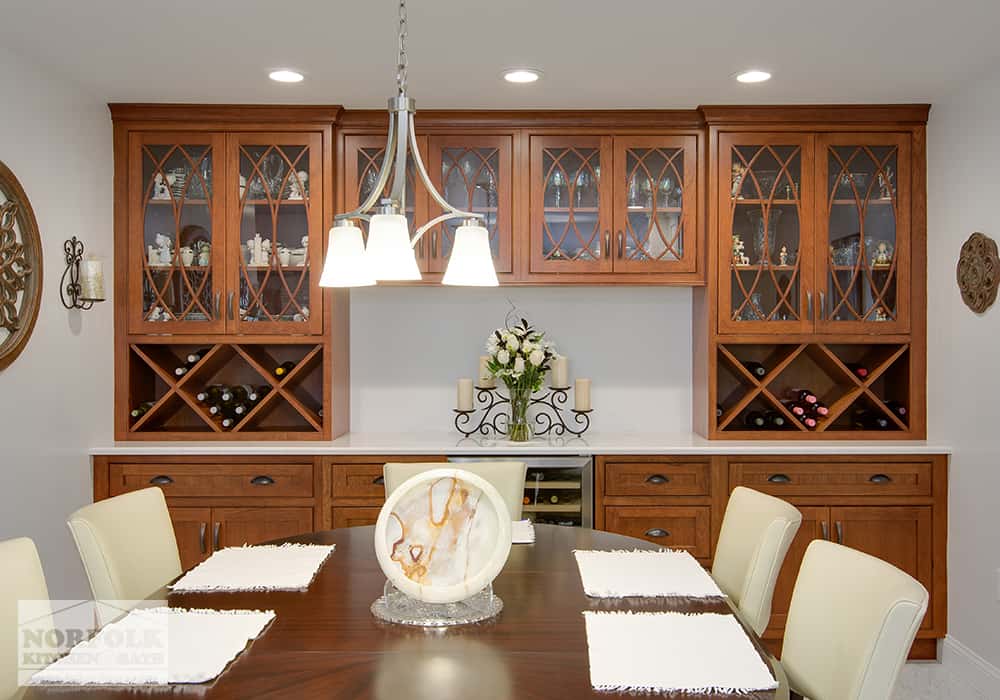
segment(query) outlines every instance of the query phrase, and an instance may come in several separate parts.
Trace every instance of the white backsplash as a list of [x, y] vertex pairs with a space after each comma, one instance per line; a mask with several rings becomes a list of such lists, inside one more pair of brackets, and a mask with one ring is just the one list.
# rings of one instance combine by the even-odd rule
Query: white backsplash
[[594, 431], [689, 431], [691, 427], [691, 327], [692, 293], [690, 288], [605, 287], [491, 288], [362, 288], [351, 292], [351, 330], [352, 432], [440, 431], [452, 427], [457, 378], [475, 376], [488, 332], [503, 324], [511, 300], [532, 324], [544, 330], [569, 359], [570, 378], [587, 377], [593, 379]]

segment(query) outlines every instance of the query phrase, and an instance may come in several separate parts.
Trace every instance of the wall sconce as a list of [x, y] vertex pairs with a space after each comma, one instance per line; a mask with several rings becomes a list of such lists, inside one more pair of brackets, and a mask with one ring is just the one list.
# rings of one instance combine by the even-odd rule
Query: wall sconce
[[84, 261], [84, 244], [74, 236], [64, 243], [66, 267], [60, 282], [60, 296], [63, 306], [68, 309], [78, 309], [87, 310], [93, 307], [94, 303], [105, 301], [103, 262], [91, 255]]

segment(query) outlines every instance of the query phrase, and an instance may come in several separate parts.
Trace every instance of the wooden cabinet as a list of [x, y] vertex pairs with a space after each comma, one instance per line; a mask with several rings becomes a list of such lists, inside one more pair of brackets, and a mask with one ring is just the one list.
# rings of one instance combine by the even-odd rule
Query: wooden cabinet
[[698, 559], [709, 559], [711, 555], [710, 536], [710, 522], [711, 508], [704, 506], [646, 506], [628, 507], [612, 506], [605, 509], [605, 527], [607, 531], [639, 538], [654, 542], [668, 548], [686, 550]]
[[183, 507], [174, 507], [169, 509], [177, 544], [182, 567], [186, 571], [209, 557], [212, 551], [211, 546], [209, 529], [212, 522], [211, 508]]
[[383, 466], [389, 462], [447, 462], [447, 457], [442, 455], [421, 456], [410, 455], [369, 456], [342, 456], [323, 459], [322, 469], [328, 475], [329, 491], [327, 495], [331, 507], [330, 512], [332, 527], [354, 527], [374, 524], [385, 499], [385, 488], [383, 474]]
[[246, 508], [214, 508], [212, 512], [213, 522], [213, 545], [214, 549], [247, 544], [257, 544], [268, 541], [314, 531], [313, 520], [313, 509], [302, 507], [293, 508], [283, 507], [248, 507]]

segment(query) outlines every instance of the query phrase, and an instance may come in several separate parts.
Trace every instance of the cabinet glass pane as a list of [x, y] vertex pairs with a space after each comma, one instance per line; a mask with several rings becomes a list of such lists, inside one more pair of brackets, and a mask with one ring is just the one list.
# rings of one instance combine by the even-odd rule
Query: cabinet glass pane
[[[445, 148], [441, 150], [443, 195], [447, 202], [460, 209], [484, 214], [483, 224], [489, 233], [493, 257], [499, 257], [499, 240], [497, 232], [498, 200], [499, 202], [498, 185], [500, 162], [500, 153], [498, 148]], [[452, 248], [455, 232], [463, 223], [461, 218], [443, 223], [442, 229], [442, 257], [448, 257]]]
[[731, 155], [731, 289], [731, 318], [736, 321], [797, 321], [802, 319], [800, 304], [801, 264], [800, 247], [801, 240], [799, 187], [801, 181], [802, 159], [801, 147], [776, 145], [761, 146], [741, 145], [733, 147]]
[[[384, 155], [385, 147], [367, 147], [358, 149], [357, 154], [358, 192], [356, 204], [360, 205], [372, 191], [377, 182], [380, 168]], [[415, 166], [409, 154], [407, 160], [406, 189], [407, 199], [405, 209], [405, 214], [411, 235], [414, 231], [415, 210], [414, 206], [415, 188]], [[383, 190], [382, 197], [388, 197], [392, 184], [391, 175]], [[368, 222], [359, 221], [357, 223], [362, 229], [367, 240]]]
[[827, 190], [829, 206], [828, 308], [824, 316], [832, 321], [888, 321], [897, 319], [896, 213], [897, 201], [896, 181], [898, 150], [896, 146], [833, 146], [828, 149], [828, 173]]
[[545, 148], [542, 152], [543, 195], [542, 250], [544, 260], [593, 261], [601, 258], [599, 195], [599, 184], [601, 172], [599, 148], [567, 148]]
[[212, 221], [213, 155], [209, 145], [171, 145], [142, 145], [142, 208], [143, 224], [142, 317], [143, 321], [209, 321], [214, 319], [211, 250], [213, 242]]
[[684, 167], [684, 152], [682, 148], [631, 148], [626, 151], [626, 215], [624, 249], [620, 255], [628, 260], [645, 261], [654, 260], [675, 261], [683, 258], [683, 232], [682, 227]]
[[242, 322], [306, 322], [309, 317], [309, 263], [308, 246], [310, 194], [308, 147], [300, 145], [241, 145], [239, 151], [239, 173], [240, 228], [238, 313]]

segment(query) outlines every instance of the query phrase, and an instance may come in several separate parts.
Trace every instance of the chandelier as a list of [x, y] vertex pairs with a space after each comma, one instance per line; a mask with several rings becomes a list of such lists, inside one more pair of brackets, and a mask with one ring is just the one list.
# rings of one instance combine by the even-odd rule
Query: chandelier
[[[454, 219], [465, 219], [455, 232], [453, 246], [442, 282], [446, 285], [481, 286], [497, 286], [498, 282], [493, 262], [488, 233], [481, 214], [461, 210], [448, 203], [431, 182], [419, 151], [414, 128], [415, 103], [407, 94], [407, 56], [406, 52], [407, 24], [405, 0], [399, 1], [398, 58], [396, 78], [397, 94], [388, 101], [389, 125], [386, 146], [376, 181], [369, 194], [356, 210], [336, 215], [329, 236], [329, 243], [320, 285], [326, 287], [352, 287], [373, 285], [378, 281], [422, 279], [413, 248], [425, 233], [442, 222]], [[408, 152], [411, 156], [416, 173], [432, 199], [443, 209], [444, 213], [419, 226], [411, 239], [407, 219], [403, 214], [406, 206], [406, 169]], [[366, 246], [358, 220], [370, 223]], [[392, 178], [388, 197], [381, 196]]]

